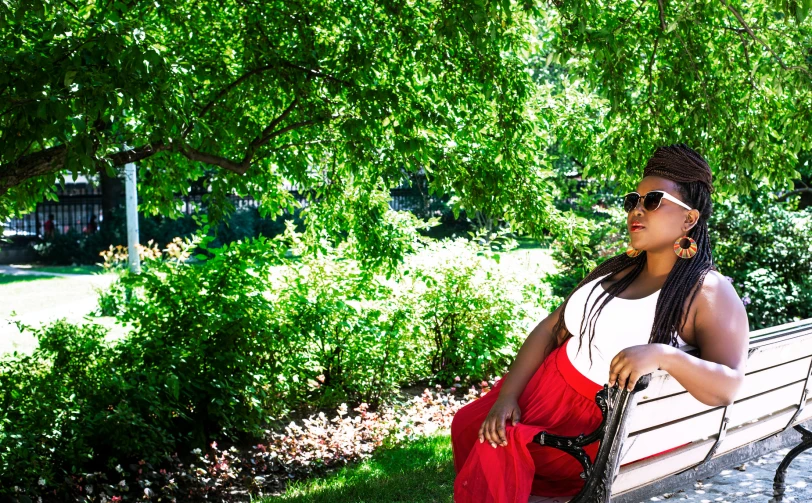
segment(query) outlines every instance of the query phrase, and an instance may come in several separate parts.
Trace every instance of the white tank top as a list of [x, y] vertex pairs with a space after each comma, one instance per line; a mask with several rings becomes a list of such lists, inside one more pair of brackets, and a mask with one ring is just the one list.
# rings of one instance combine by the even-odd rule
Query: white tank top
[[[586, 311], [587, 315], [604, 288], [598, 285], [590, 295], [593, 286], [609, 274], [599, 277], [584, 285], [571, 295], [564, 313], [566, 327], [573, 336], [567, 345], [567, 356], [577, 370], [592, 381], [600, 385], [607, 383], [610, 364], [613, 358], [622, 350], [628, 347], [648, 343], [654, 320], [656, 305], [661, 289], [642, 299], [625, 299], [615, 296], [604, 306], [594, 323], [594, 337], [590, 362], [588, 324], [584, 323], [585, 332], [583, 345], [579, 351], [579, 344], [581, 320], [584, 314], [584, 305], [588, 302]], [[682, 346], [687, 344], [678, 336], [678, 344]], [[602, 303], [608, 296], [604, 296], [600, 301]]]

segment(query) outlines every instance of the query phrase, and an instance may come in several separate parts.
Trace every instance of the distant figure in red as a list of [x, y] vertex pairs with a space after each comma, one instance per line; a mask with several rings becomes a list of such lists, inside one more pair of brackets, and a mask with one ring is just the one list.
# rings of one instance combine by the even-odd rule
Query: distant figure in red
[[44, 238], [47, 240], [53, 238], [55, 234], [55, 229], [56, 229], [54, 221], [54, 215], [49, 213], [48, 219], [44, 224], [43, 231], [44, 229]]
[[[532, 329], [507, 373], [484, 397], [461, 408], [454, 417], [451, 428], [455, 471], [454, 498], [456, 503], [527, 503], [530, 494], [551, 497], [576, 495], [583, 486], [582, 468], [575, 458], [559, 450], [531, 442], [540, 431], [566, 436], [592, 433], [603, 419], [594, 397], [604, 384], [633, 388], [640, 377], [662, 368], [700, 402], [713, 406], [731, 405], [743, 381], [749, 334], [747, 314], [733, 286], [716, 269], [712, 257], [707, 223], [712, 211], [712, 172], [702, 156], [682, 143], [656, 149], [635, 190], [622, 197], [631, 244], [628, 250], [603, 262], [586, 276], [559, 307]], [[685, 343], [700, 349], [701, 359], [677, 348]], [[594, 463], [599, 442], [585, 448]]]
[[91, 215], [90, 219], [86, 228], [86, 233], [88, 234], [92, 234], [96, 232], [97, 230], [97, 226], [96, 215]]

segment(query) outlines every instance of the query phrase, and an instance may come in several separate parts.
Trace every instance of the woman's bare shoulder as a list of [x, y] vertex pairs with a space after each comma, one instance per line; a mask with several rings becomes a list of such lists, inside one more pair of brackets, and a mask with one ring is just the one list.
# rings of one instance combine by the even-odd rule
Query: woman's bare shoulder
[[[741, 299], [733, 286], [724, 275], [712, 269], [706, 274], [700, 290], [696, 296], [694, 308], [696, 315], [694, 324], [698, 328], [703, 327], [708, 328], [713, 327], [718, 328], [724, 319], [730, 324], [732, 318], [743, 318], [746, 327], [747, 317]], [[719, 313], [724, 313], [727, 315], [720, 318]]]

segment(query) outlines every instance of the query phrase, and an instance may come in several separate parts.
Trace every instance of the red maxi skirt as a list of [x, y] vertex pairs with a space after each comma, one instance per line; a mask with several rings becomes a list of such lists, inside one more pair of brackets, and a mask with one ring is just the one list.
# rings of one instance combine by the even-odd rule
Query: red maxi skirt
[[[595, 402], [595, 396], [602, 387], [587, 378], [573, 367], [567, 355], [566, 343], [550, 353], [528, 383], [518, 402], [522, 414], [519, 424], [512, 426], [509, 419], [506, 428], [507, 446], [492, 447], [488, 442], [479, 443], [478, 431], [499, 394], [503, 380], [499, 381], [485, 396], [461, 408], [452, 420], [451, 433], [455, 469], [457, 473], [454, 486], [454, 503], [526, 503], [531, 494], [550, 497], [576, 495], [585, 482], [580, 476], [583, 469], [573, 456], [556, 449], [532, 443], [533, 436], [542, 431], [562, 436], [575, 436], [592, 432], [600, 425], [602, 418], [600, 410]], [[593, 462], [597, 453], [599, 441], [584, 448]]]

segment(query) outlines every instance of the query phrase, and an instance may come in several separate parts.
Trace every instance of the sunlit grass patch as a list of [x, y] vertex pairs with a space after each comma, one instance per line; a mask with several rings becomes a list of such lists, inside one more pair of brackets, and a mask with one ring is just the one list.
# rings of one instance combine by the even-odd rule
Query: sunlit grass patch
[[452, 502], [454, 473], [450, 437], [446, 434], [426, 437], [390, 448], [381, 449], [370, 458], [356, 465], [345, 467], [332, 474], [322, 478], [292, 483], [283, 496], [262, 500], [266, 503], [277, 502], [339, 503], [409, 502], [420, 503]]

